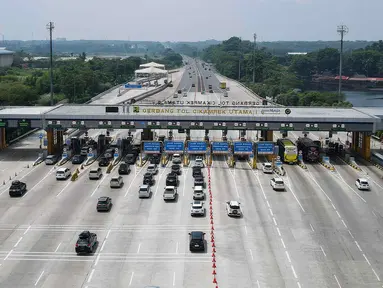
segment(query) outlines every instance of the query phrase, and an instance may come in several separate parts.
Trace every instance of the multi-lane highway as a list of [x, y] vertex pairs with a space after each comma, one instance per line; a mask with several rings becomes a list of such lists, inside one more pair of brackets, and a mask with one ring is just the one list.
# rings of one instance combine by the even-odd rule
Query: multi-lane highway
[[[383, 209], [383, 189], [382, 170], [359, 161], [362, 171], [356, 170], [337, 157], [331, 158], [336, 170], [330, 171], [320, 164], [307, 164], [308, 169], [285, 165], [286, 175], [282, 177], [286, 187], [285, 192], [275, 192], [269, 184], [275, 174], [264, 174], [260, 168], [264, 158], [258, 159], [258, 169], [252, 170], [247, 162], [237, 161], [236, 168], [229, 168], [224, 156], [214, 156], [209, 178], [207, 168], [203, 169], [206, 181], [211, 183], [213, 220], [207, 210], [206, 217], [192, 218], [189, 211], [193, 193], [192, 160], [189, 166], [182, 168], [177, 201], [166, 203], [162, 198], [166, 177], [170, 170], [171, 162], [165, 167], [160, 167], [149, 199], [138, 199], [138, 190], [147, 167], [132, 166], [131, 174], [123, 176], [125, 184], [121, 189], [110, 189], [110, 179], [119, 174], [116, 168], [108, 175], [104, 167], [101, 180], [88, 180], [88, 172], [93, 167], [98, 167], [97, 162], [81, 170], [77, 181], [56, 181], [55, 174], [57, 167], [47, 166], [43, 163], [35, 167], [23, 168], [17, 161], [38, 150], [39, 140], [35, 134], [1, 152], [0, 167], [6, 184], [0, 189], [0, 287], [98, 287], [143, 287], [150, 285], [162, 287], [277, 287], [382, 287], [383, 267], [382, 223]], [[233, 101], [254, 101], [255, 97], [246, 93], [232, 81], [228, 97], [224, 97], [219, 87], [220, 78], [194, 61], [172, 76], [174, 86], [146, 99], [156, 101], [218, 101], [220, 97]], [[99, 243], [94, 255], [77, 256], [74, 249], [78, 234], [86, 229], [97, 234]], [[9, 181], [7, 175], [14, 169], [18, 171], [12, 178], [27, 182], [28, 192], [21, 198], [8, 198]], [[192, 230], [206, 232], [207, 253], [189, 253], [189, 234]], [[226, 215], [225, 202], [236, 199], [242, 204], [243, 218], [230, 218]], [[111, 196], [114, 205], [109, 213], [96, 212], [97, 199], [102, 196]], [[372, 191], [361, 192], [355, 188], [355, 180], [359, 177], [368, 178]], [[127, 136], [127, 130], [115, 130], [110, 133], [114, 138]], [[191, 132], [191, 139], [203, 139], [205, 130]], [[221, 139], [221, 131], [209, 131], [210, 139]], [[239, 131], [228, 131], [227, 139], [238, 139]], [[89, 136], [95, 138], [106, 130], [90, 130]], [[186, 135], [173, 130], [174, 139], [184, 139]], [[294, 140], [303, 135], [290, 131], [288, 137]], [[246, 138], [256, 141], [256, 132], [248, 132]], [[310, 138], [327, 137], [322, 133], [309, 133]], [[214, 228], [214, 251], [210, 235], [212, 224]], [[73, 171], [79, 166], [68, 163], [64, 165]], [[213, 270], [216, 274], [217, 285], [213, 283]], [[212, 255], [213, 250], [216, 261], [213, 269]], [[210, 83], [214, 93], [208, 93]], [[204, 205], [209, 211], [209, 200]], [[164, 131], [155, 131], [159, 134], [168, 134]], [[282, 137], [276, 131], [274, 138]], [[107, 97], [117, 97], [113, 93]], [[139, 130], [134, 135], [139, 138]]]

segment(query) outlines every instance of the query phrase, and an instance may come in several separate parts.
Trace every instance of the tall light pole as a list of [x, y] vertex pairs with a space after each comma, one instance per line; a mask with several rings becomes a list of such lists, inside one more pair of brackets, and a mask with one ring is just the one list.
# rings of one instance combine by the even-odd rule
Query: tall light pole
[[50, 35], [50, 101], [52, 107], [54, 105], [53, 94], [53, 52], [52, 33], [55, 27], [53, 22], [49, 22], [46, 26], [49, 31]]
[[256, 43], [257, 35], [255, 32], [253, 35], [254, 42], [253, 43], [254, 48], [253, 46], [253, 83], [255, 83], [255, 59]]
[[343, 59], [343, 41], [344, 35], [348, 33], [348, 27], [344, 25], [340, 25], [337, 27], [337, 31], [341, 36], [341, 44], [340, 55], [339, 74], [339, 86], [338, 90], [339, 100], [341, 99], [342, 83], [342, 79]]
[[241, 51], [241, 41], [242, 41], [240, 37], [239, 48], [239, 62], [238, 77], [238, 81], [240, 81], [241, 75], [241, 56], [242, 58]]

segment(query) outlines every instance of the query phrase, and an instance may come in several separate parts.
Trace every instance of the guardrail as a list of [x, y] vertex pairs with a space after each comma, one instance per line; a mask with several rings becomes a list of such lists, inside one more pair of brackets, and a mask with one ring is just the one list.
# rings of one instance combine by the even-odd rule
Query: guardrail
[[[159, 87], [144, 93], [137, 96], [135, 96], [127, 100], [126, 100], [116, 103], [116, 105], [121, 104], [125, 102], [133, 100], [138, 101], [142, 100], [148, 97], [158, 93], [164, 90], [168, 87], [168, 84], [164, 84]], [[170, 81], [169, 83], [171, 83]]]

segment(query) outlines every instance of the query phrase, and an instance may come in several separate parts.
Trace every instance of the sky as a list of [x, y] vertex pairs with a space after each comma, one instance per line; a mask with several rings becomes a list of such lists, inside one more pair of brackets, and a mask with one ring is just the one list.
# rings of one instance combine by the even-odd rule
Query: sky
[[344, 24], [350, 29], [344, 40], [379, 40], [383, 38], [380, 30], [383, 25], [381, 14], [383, 10], [383, 0], [235, 0], [148, 0], [144, 1], [116, 0], [103, 1], [99, 0], [53, 0], [0, 0], [0, 37], [4, 36], [5, 40], [37, 40], [49, 38], [46, 24], [50, 21], [55, 23], [54, 38], [65, 38], [69, 40], [86, 39], [109, 40], [153, 41], [200, 41], [209, 39], [224, 40], [236, 36], [252, 41], [253, 33], [257, 33], [257, 41], [299, 41], [338, 40], [337, 25]]

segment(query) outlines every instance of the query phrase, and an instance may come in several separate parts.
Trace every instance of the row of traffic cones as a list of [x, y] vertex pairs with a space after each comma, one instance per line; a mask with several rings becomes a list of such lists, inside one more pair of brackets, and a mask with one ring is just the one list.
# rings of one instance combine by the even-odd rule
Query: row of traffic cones
[[[4, 179], [3, 181], [3, 185], [6, 185], [6, 183]], [[12, 178], [13, 177], [9, 176], [9, 180], [12, 180]], [[16, 171], [14, 177], [17, 177], [17, 173]], [[29, 168], [29, 163], [28, 165], [24, 168]]]
[[212, 246], [212, 263], [213, 273], [212, 271], [213, 278], [213, 282], [216, 286], [216, 288], [218, 288], [218, 283], [216, 277], [216, 256], [215, 258], [216, 248], [214, 236], [214, 219], [212, 202], [213, 198], [212, 197], [211, 182], [210, 167], [208, 167], [208, 183], [209, 199], [210, 215], [210, 219], [211, 229], [210, 234]]

